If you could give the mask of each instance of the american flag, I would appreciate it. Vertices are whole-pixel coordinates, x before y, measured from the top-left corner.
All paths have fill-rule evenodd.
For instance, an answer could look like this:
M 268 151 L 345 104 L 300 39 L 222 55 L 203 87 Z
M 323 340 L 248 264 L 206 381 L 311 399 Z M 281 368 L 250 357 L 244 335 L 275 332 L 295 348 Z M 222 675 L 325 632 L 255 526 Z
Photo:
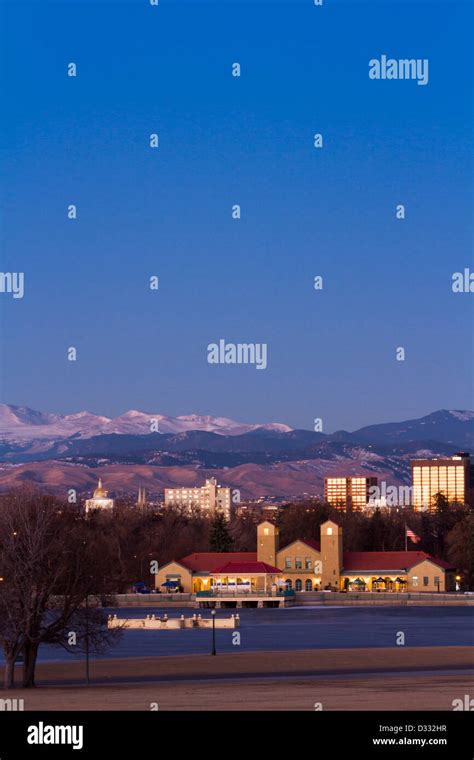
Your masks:
M 421 540 L 420 537 L 407 527 L 406 528 L 406 537 L 410 539 L 415 543 L 417 543 Z

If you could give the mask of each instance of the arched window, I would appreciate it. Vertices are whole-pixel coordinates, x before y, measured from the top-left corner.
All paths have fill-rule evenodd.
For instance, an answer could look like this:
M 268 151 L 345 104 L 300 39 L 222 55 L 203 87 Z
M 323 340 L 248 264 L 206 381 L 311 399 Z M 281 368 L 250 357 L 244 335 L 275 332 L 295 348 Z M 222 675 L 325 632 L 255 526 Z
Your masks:
M 305 583 L 305 590 L 308 591 L 312 591 L 312 583 L 311 579 L 307 579 Z
M 292 590 L 292 583 L 291 579 L 288 579 L 285 581 L 287 590 Z
M 297 591 L 297 592 L 302 590 L 302 583 L 301 579 L 297 579 L 295 582 L 295 591 Z

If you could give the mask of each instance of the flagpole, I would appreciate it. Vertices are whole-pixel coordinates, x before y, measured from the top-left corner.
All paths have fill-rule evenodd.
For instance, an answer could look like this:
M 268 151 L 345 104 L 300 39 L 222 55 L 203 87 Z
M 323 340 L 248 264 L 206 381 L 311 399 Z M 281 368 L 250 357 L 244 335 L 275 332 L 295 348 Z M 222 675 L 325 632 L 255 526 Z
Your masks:
M 405 521 L 405 552 L 407 552 L 407 525 Z

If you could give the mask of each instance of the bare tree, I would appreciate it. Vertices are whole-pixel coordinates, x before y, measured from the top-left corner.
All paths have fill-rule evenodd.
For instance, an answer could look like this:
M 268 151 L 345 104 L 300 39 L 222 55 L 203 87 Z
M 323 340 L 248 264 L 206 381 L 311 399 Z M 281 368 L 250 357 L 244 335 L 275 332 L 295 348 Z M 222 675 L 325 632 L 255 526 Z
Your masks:
M 108 578 L 103 559 L 106 554 L 100 545 L 102 537 L 92 532 L 90 524 L 70 505 L 65 506 L 51 496 L 42 495 L 30 489 L 21 489 L 7 495 L 0 500 L 0 566 L 1 570 L 0 615 L 0 641 L 6 658 L 5 685 L 10 688 L 14 681 L 14 663 L 19 652 L 23 652 L 23 687 L 35 686 L 35 671 L 39 646 L 44 643 L 63 645 L 66 632 L 73 630 L 73 624 L 81 618 L 81 609 L 91 593 L 105 593 Z M 102 638 L 104 643 L 110 640 L 110 632 L 96 616 L 91 621 L 90 632 L 93 640 Z
M 14 668 L 16 660 L 22 650 L 24 643 L 24 629 L 21 623 L 22 619 L 22 612 L 18 601 L 15 595 L 9 587 L 5 585 L 4 577 L 2 575 L 0 583 L 0 639 L 2 643 L 5 657 L 4 682 L 4 688 L 11 688 L 14 684 Z

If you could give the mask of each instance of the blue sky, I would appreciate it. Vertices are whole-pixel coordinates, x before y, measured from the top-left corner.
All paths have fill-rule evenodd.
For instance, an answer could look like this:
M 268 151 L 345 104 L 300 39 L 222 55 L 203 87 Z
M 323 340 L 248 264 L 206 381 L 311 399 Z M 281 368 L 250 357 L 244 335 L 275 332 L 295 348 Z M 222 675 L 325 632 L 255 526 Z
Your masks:
M 159 2 L 68 2 L 1 3 L 3 104 L 8 123 L 2 127 L 2 271 L 25 272 L 25 298 L 1 294 L 1 401 L 60 413 L 86 409 L 111 416 L 133 408 L 176 415 L 195 413 L 230 416 L 245 421 L 281 421 L 311 429 L 315 417 L 323 418 L 324 431 L 423 415 L 437 408 L 472 408 L 472 295 L 451 292 L 451 274 L 472 265 L 472 60 L 471 47 L 472 4 L 453 2 L 325 2 L 321 9 L 310 2 Z M 208 365 L 206 345 L 219 340 L 268 343 L 268 368 Z M 369 80 L 368 61 L 383 54 L 396 58 L 429 58 L 429 83 Z M 324 149 L 313 149 L 313 133 L 323 133 Z M 149 276 L 160 276 L 159 292 L 149 291 Z M 66 219 L 69 203 L 77 204 L 78 220 Z M 75 80 L 65 74 L 71 60 L 79 67 Z M 406 205 L 406 219 L 395 219 L 396 204 Z M 149 149 L 151 132 L 159 133 L 160 148 Z M 233 203 L 241 204 L 242 219 L 230 218 Z M 314 275 L 324 276 L 323 291 L 313 290 Z M 77 347 L 77 362 L 67 362 L 67 347 Z M 394 360 L 398 345 L 406 349 L 405 363 Z M 241 63 L 241 78 L 230 76 L 233 62 Z

